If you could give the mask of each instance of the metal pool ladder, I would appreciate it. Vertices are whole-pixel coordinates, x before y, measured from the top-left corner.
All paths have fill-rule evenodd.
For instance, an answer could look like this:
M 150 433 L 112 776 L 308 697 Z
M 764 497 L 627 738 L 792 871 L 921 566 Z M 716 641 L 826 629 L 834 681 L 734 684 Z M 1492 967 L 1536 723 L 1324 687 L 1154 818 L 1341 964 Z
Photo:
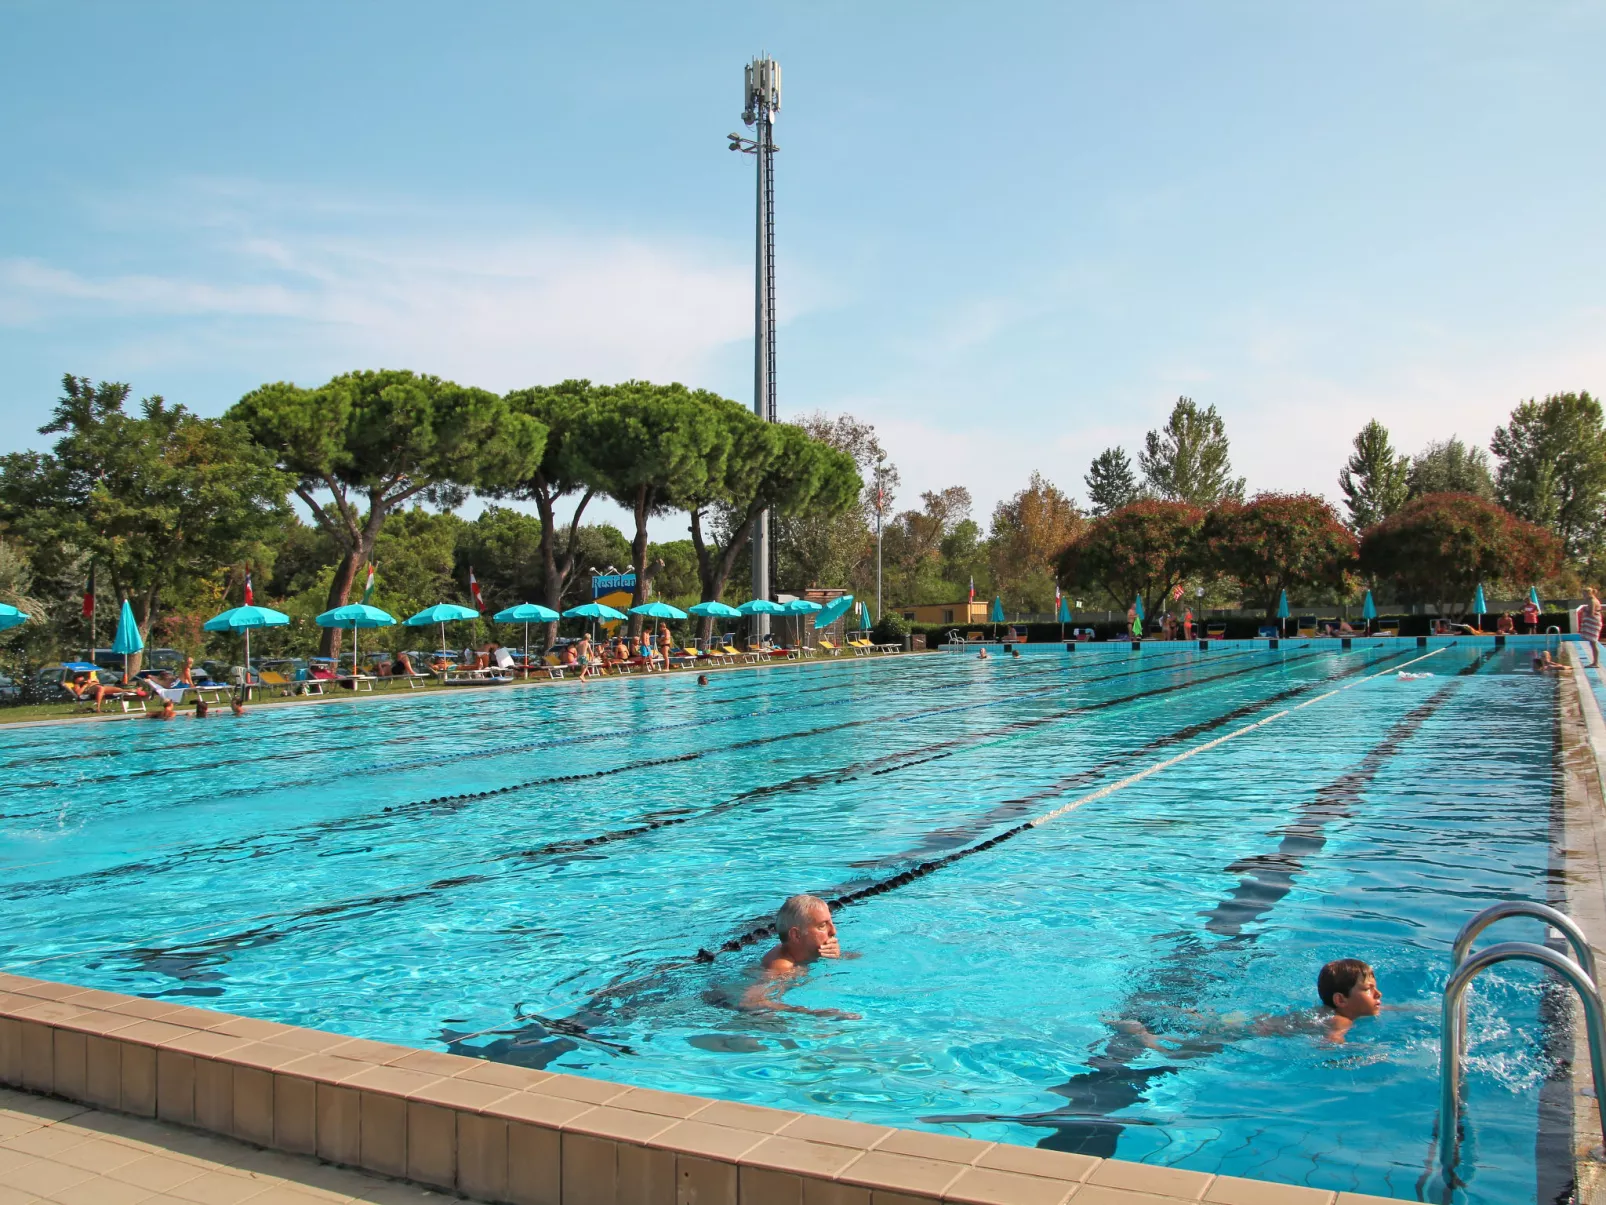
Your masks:
M 1452 1183 L 1459 1147 L 1460 1075 L 1466 1042 L 1465 991 L 1483 969 L 1503 961 L 1526 960 L 1546 966 L 1568 981 L 1579 996 L 1583 1007 L 1597 1107 L 1606 1106 L 1606 1019 L 1599 991 L 1594 953 L 1582 929 L 1567 915 L 1543 904 L 1509 900 L 1481 911 L 1464 925 L 1455 941 L 1452 953 L 1452 972 L 1444 992 L 1441 1013 L 1441 1089 L 1439 1119 L 1439 1163 L 1447 1186 Z M 1536 942 L 1502 942 L 1469 956 L 1470 945 L 1483 930 L 1501 919 L 1520 916 L 1542 920 L 1566 936 L 1575 958 L 1569 958 Z M 1606 1111 L 1601 1116 L 1604 1143 L 1606 1139 Z

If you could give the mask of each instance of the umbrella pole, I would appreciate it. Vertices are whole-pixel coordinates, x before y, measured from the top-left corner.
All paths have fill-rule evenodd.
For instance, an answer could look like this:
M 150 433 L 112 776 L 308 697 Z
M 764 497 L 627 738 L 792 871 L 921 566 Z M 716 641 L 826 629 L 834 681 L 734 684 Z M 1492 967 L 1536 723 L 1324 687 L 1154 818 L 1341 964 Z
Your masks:
M 244 631 L 245 660 L 244 673 L 244 680 L 242 690 L 242 697 L 249 699 L 250 659 L 250 630 L 248 626 Z
M 529 637 L 529 622 L 524 623 L 524 667 L 525 677 L 528 679 L 530 675 L 528 661 Z

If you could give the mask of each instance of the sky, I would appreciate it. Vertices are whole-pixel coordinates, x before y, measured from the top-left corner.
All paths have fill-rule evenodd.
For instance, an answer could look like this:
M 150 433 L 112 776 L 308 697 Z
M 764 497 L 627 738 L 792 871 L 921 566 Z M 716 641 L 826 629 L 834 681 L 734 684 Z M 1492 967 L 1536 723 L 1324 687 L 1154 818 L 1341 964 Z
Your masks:
M 479 3 L 453 7 L 400 0 L 238 5 L 4 0 L 0 29 L 0 452 L 38 446 L 63 373 L 118 380 L 213 416 L 266 380 L 314 385 L 351 368 L 411 368 L 498 391 L 568 378 L 680 380 L 752 404 L 753 161 L 725 146 L 740 124 L 742 65 L 765 52 L 784 69 L 777 172 L 780 415 L 845 411 L 874 424 L 902 477 L 899 506 L 954 483 L 970 488 L 979 521 L 1037 471 L 1078 497 L 1090 459 L 1111 444 L 1134 454 L 1182 394 L 1219 409 L 1250 490 L 1307 490 L 1332 496 L 1354 432 L 1375 416 L 1406 453 L 1453 434 L 1483 445 L 1519 400 L 1570 390 L 1606 391 L 1606 227 L 1603 222 L 1606 5 L 1582 3 L 1064 3 L 853 2 L 788 5 Z M 661 519 L 653 538 L 683 538 L 683 520 Z

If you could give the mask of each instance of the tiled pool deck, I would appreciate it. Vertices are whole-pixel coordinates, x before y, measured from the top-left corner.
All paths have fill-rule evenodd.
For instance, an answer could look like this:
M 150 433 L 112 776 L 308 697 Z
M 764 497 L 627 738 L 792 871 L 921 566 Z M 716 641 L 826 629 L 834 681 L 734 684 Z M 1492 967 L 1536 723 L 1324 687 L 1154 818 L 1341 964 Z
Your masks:
M 0 974 L 0 1081 L 28 1095 L 0 1093 L 0 1205 L 46 1199 L 64 1205 L 183 1200 L 202 1205 L 304 1205 L 313 1200 L 392 1202 L 442 1199 L 426 1189 L 515 1205 L 1157 1205 L 1191 1200 L 1233 1205 L 1375 1205 L 1385 1199 L 870 1125 L 656 1091 L 403 1047 L 26 977 Z M 1583 672 L 1562 689 L 1562 733 L 1567 802 L 1565 850 L 1567 906 L 1597 944 L 1606 944 L 1606 813 L 1600 792 L 1606 776 L 1606 723 Z M 1579 1095 L 1575 1129 L 1582 1201 L 1598 1200 L 1597 1168 L 1585 1154 L 1601 1135 L 1592 1099 Z
M 13 975 L 0 975 L 0 1081 L 24 1090 L 238 1139 L 246 1143 L 512 1205 L 1057 1205 L 1160 1205 L 1181 1200 L 1226 1205 L 1361 1205 L 1381 1199 L 883 1127 L 650 1090 L 398 1046 Z

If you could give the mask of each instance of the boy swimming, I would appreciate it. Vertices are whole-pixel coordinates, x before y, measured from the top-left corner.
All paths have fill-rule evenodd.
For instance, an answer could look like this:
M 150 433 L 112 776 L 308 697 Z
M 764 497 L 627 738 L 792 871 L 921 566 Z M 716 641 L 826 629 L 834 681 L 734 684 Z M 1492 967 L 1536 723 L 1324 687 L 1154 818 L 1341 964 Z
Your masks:
M 1220 1040 L 1248 1036 L 1318 1036 L 1329 1043 L 1342 1044 L 1355 1021 L 1381 1013 L 1383 998 L 1372 966 L 1358 959 L 1337 959 L 1321 967 L 1317 980 L 1317 993 L 1321 1003 L 1317 1008 L 1251 1018 L 1239 1012 L 1217 1017 L 1190 1014 L 1202 1022 L 1199 1038 Z M 1115 1023 L 1115 1028 L 1140 1040 L 1146 1047 L 1174 1055 L 1189 1045 L 1176 1039 L 1155 1037 L 1140 1021 L 1124 1020 Z

